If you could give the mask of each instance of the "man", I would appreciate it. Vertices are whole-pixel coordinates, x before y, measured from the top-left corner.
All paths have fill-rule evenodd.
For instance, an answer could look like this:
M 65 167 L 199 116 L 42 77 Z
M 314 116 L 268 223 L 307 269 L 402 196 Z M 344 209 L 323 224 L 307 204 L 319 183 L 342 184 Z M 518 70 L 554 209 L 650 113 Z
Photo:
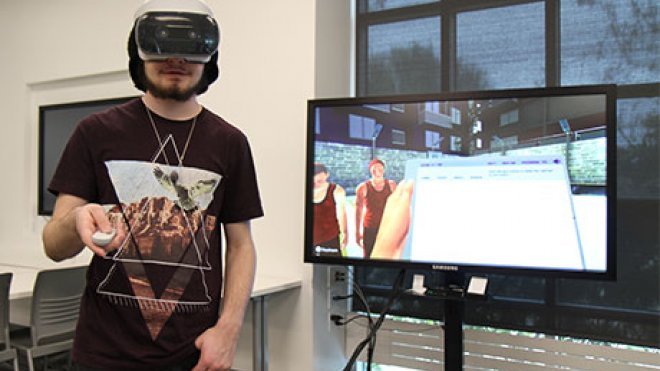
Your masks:
M 363 183 L 360 183 L 356 189 L 356 197 L 355 201 L 356 213 L 356 242 L 364 250 L 364 258 L 369 258 L 373 249 L 385 205 L 388 198 L 396 188 L 396 183 L 384 177 L 385 166 L 383 161 L 379 159 L 372 159 L 369 164 L 368 167 L 371 178 Z
M 218 57 L 219 31 L 210 8 L 199 0 L 150 0 L 138 10 L 128 44 L 130 74 L 136 87 L 146 93 L 142 97 L 83 119 L 68 142 L 50 186 L 57 199 L 52 219 L 43 230 L 44 251 L 52 259 L 58 261 L 75 256 L 86 246 L 95 253 L 89 267 L 72 354 L 75 370 L 228 370 L 232 364 L 245 311 L 254 280 L 256 256 L 250 230 L 250 220 L 263 215 L 250 148 L 243 133 L 200 105 L 197 99 L 218 76 Z M 224 281 L 222 275 L 221 238 L 220 225 L 224 230 L 226 246 Z M 111 242 L 105 244 L 92 236 L 97 232 L 115 232 Z
M 324 164 L 315 163 L 313 192 L 314 212 L 314 228 L 313 241 L 317 254 L 321 256 L 334 256 L 341 257 L 345 251 L 348 242 L 347 229 L 347 218 L 345 204 L 346 197 L 345 190 L 337 184 L 328 182 L 329 173 Z

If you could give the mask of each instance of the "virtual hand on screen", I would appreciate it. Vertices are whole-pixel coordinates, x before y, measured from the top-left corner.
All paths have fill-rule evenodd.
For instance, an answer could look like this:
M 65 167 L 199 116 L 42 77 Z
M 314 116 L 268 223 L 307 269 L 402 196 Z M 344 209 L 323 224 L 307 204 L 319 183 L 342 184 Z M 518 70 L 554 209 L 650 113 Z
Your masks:
M 411 203 L 414 185 L 413 181 L 403 180 L 392 194 L 388 198 L 384 209 L 378 233 L 371 256 L 372 258 L 391 259 L 398 259 L 401 257 L 407 236 L 410 224 L 411 210 Z
M 363 242 L 363 236 L 361 232 L 359 231 L 357 232 L 356 233 L 356 242 L 360 248 L 364 249 Z
M 104 209 L 101 205 L 90 203 L 79 208 L 76 214 L 76 229 L 81 240 L 85 245 L 97 255 L 104 257 L 110 251 L 117 250 L 126 236 L 126 232 L 122 223 L 114 223 L 120 225 L 114 225 L 108 218 Z M 105 233 L 109 233 L 116 228 L 116 233 L 111 241 L 106 246 L 100 246 L 94 243 L 92 237 L 95 232 L 100 231 Z

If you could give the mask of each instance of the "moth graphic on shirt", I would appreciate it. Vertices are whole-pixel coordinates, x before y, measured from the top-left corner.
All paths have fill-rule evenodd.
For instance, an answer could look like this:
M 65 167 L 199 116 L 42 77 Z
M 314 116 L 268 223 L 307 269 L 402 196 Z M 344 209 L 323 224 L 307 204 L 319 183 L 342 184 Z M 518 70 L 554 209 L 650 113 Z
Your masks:
M 154 341 L 173 312 L 194 312 L 207 310 L 211 300 L 205 277 L 212 270 L 208 258 L 210 244 L 208 240 L 216 228 L 216 218 L 207 214 L 207 209 L 221 180 L 221 175 L 206 170 L 190 167 L 166 165 L 153 162 L 114 160 L 105 163 L 120 204 L 109 209 L 108 216 L 117 225 L 127 225 L 127 236 L 117 251 L 105 257 L 114 261 L 108 274 L 97 289 L 97 293 L 105 296 L 115 304 L 139 307 Z

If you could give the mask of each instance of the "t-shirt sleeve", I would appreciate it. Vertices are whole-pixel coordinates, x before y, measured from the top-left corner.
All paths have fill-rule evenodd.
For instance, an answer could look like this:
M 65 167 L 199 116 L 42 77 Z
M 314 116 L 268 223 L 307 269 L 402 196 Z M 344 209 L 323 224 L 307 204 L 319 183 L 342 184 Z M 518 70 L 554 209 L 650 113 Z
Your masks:
M 234 159 L 227 174 L 224 202 L 220 216 L 220 221 L 224 223 L 232 223 L 245 221 L 263 216 L 263 211 L 259 193 L 254 163 L 250 147 L 247 138 L 242 134 L 237 134 L 231 146 L 229 156 Z
M 96 201 L 97 195 L 94 164 L 92 158 L 88 141 L 85 135 L 85 129 L 86 125 L 93 124 L 94 118 L 91 116 L 82 120 L 77 126 L 66 145 L 53 176 L 48 186 L 48 190 L 55 195 L 62 193 L 80 197 L 90 202 Z

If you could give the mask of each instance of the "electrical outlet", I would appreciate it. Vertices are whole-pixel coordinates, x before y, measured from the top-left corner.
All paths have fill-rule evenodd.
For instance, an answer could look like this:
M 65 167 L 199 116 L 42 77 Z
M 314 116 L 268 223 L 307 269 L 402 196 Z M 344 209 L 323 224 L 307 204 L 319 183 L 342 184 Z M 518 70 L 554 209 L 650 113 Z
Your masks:
M 338 283 L 345 283 L 347 280 L 347 271 L 346 267 L 342 266 L 329 266 L 328 269 L 327 281 L 328 287 L 333 286 Z
M 347 268 L 343 266 L 329 266 L 327 269 L 326 285 L 327 305 L 328 310 L 345 308 L 345 300 L 335 300 L 334 297 L 347 295 L 348 291 L 348 275 Z

